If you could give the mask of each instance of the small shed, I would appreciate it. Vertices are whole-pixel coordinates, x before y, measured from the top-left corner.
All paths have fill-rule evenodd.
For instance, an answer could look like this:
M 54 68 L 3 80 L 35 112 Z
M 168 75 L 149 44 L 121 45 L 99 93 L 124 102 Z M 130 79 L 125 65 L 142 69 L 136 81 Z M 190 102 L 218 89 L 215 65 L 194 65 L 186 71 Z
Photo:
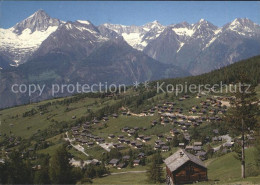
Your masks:
M 207 169 L 201 160 L 197 157 L 189 153 L 182 149 L 181 149 L 169 157 L 164 161 L 166 165 L 166 171 L 167 175 L 166 180 L 167 184 L 182 184 L 191 183 L 199 181 L 206 181 L 208 180 L 207 173 Z

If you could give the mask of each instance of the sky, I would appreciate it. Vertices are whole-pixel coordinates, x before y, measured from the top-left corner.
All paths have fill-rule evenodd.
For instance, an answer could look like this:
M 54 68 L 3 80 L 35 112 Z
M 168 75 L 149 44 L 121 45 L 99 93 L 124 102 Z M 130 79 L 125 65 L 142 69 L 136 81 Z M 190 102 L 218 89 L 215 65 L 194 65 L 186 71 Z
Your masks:
M 108 23 L 130 25 L 140 25 L 157 20 L 162 24 L 165 25 L 173 24 L 185 21 L 189 23 L 196 23 L 202 18 L 220 27 L 227 23 L 232 21 L 236 18 L 248 18 L 257 23 L 260 24 L 260 2 L 252 1 L 249 2 L 243 1 L 167 1 L 118 1 L 40 1 L 0 1 L 0 28 L 8 28 L 23 20 L 41 8 L 51 16 L 51 17 L 60 19 L 64 21 L 87 20 L 91 21 L 95 25 L 99 25 L 104 23 Z

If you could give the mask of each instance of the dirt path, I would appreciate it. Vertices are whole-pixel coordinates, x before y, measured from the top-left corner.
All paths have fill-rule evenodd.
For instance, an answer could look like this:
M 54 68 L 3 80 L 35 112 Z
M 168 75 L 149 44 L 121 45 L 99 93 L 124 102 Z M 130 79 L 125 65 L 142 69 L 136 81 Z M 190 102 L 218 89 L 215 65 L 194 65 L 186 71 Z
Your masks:
M 232 138 L 227 134 L 228 135 L 219 136 L 223 139 L 221 140 L 226 140 L 226 142 L 218 146 L 213 148 L 215 153 L 217 151 L 222 147 L 220 146 L 222 146 L 226 144 L 231 143 Z
M 117 175 L 121 174 L 134 173 L 144 173 L 148 171 L 145 170 L 143 171 L 129 171 L 123 172 L 111 173 L 111 175 Z
M 77 145 L 73 145 L 72 143 L 74 140 L 69 139 L 68 134 L 68 132 L 66 132 L 66 136 L 68 137 L 64 138 L 65 140 L 70 142 L 70 145 L 76 149 L 77 150 L 83 153 L 84 155 L 89 156 L 86 152 L 85 153 L 84 147 L 80 146 L 79 144 Z

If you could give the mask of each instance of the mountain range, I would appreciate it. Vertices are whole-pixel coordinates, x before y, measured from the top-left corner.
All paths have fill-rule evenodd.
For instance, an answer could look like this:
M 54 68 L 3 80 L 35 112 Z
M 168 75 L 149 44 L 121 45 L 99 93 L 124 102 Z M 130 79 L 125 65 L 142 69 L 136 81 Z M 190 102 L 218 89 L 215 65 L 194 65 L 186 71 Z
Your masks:
M 201 74 L 233 63 L 246 58 L 260 54 L 260 26 L 246 18 L 238 18 L 220 28 L 203 19 L 194 24 L 190 24 L 186 22 L 165 26 L 156 21 L 140 26 L 128 26 L 108 23 L 97 26 L 92 24 L 89 20 L 65 21 L 50 17 L 44 10 L 39 10 L 32 15 L 8 29 L 0 29 L 0 70 L 1 82 L 0 89 L 1 108 L 29 102 L 29 98 L 21 94 L 11 94 L 10 90 L 13 83 L 73 83 L 77 82 L 90 83 L 105 82 L 118 84 L 120 83 L 131 84 L 135 81 L 155 80 L 165 78 L 170 78 Z M 41 97 L 35 98 L 35 100 L 42 100 L 50 97 L 48 92 Z

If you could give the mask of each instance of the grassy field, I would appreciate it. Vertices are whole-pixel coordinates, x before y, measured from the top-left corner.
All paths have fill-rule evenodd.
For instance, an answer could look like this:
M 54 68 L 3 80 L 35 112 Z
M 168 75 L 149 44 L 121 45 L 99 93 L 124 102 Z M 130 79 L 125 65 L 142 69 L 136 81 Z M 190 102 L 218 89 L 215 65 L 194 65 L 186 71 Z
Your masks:
M 62 146 L 63 143 L 58 143 L 60 144 L 56 144 L 45 149 L 44 149 L 37 151 L 37 153 L 42 154 L 49 154 L 51 156 L 55 153 L 58 148 Z
M 153 116 L 140 117 L 132 116 L 125 116 L 121 115 L 117 118 L 112 118 L 110 117 L 109 121 L 107 123 L 108 128 L 98 129 L 97 129 L 92 133 L 96 134 L 100 135 L 99 136 L 107 138 L 108 135 L 114 133 L 112 134 L 118 135 L 122 135 L 121 129 L 125 127 L 133 128 L 134 127 L 146 127 L 146 128 L 150 127 L 152 121 L 158 118 L 159 117 Z
M 242 184 L 260 184 L 260 176 L 252 177 L 248 177 L 245 179 L 240 179 L 240 162 L 234 158 L 234 153 L 230 153 L 223 156 L 216 158 L 210 159 L 204 163 L 208 166 L 208 174 L 209 182 L 201 182 L 197 184 Z M 140 166 L 133 168 L 127 168 L 120 170 L 114 169 L 110 169 L 111 173 L 117 173 L 124 172 L 120 174 L 111 175 L 101 178 L 97 178 L 93 180 L 93 184 L 147 184 L 146 177 L 146 173 L 142 172 L 143 173 L 133 173 L 128 171 L 145 171 L 147 167 Z M 253 155 L 254 148 L 250 148 L 246 150 L 246 164 L 254 163 L 254 159 Z M 123 173 L 125 172 L 130 172 L 128 173 Z M 164 172 L 165 174 L 165 169 Z
M 24 106 L 20 106 L 12 108 L 6 109 L 0 111 L 1 120 L 0 129 L 2 134 L 6 134 L 8 135 L 13 134 L 20 137 L 25 138 L 29 138 L 34 134 L 41 130 L 47 129 L 48 127 L 56 122 L 66 121 L 67 122 L 71 122 L 73 121 L 72 117 L 75 116 L 77 118 L 88 115 L 88 109 L 94 111 L 104 107 L 104 106 L 114 104 L 116 101 L 112 99 L 107 99 L 107 101 L 103 102 L 98 98 L 85 98 L 81 100 L 70 104 L 68 106 L 64 105 L 54 104 L 48 107 L 46 111 L 42 112 L 38 110 L 38 106 L 48 103 L 53 103 L 57 100 L 51 100 L 45 101 L 38 103 L 29 104 Z M 31 110 L 34 109 L 38 112 L 31 116 L 24 117 L 23 114 Z M 61 101 L 64 99 L 62 98 L 57 101 Z
M 241 172 L 241 168 L 240 161 L 234 158 L 234 153 L 229 153 L 225 155 L 217 158 L 211 159 L 207 161 L 206 162 L 208 169 L 208 177 L 210 181 L 214 181 L 222 183 L 227 182 L 231 182 L 240 181 Z M 254 148 L 250 148 L 246 150 L 246 166 L 251 163 L 251 164 L 255 164 L 254 157 Z M 253 177 L 251 177 L 247 180 L 251 179 L 260 180 L 260 179 Z M 246 173 L 248 169 L 249 168 L 246 168 Z M 245 174 L 248 176 L 248 173 Z M 260 181 L 257 182 L 260 183 Z
M 133 184 L 131 185 L 138 184 L 148 184 L 146 180 L 147 179 L 146 174 L 147 173 L 125 173 L 127 174 L 110 175 L 106 177 L 101 178 L 97 178 L 93 180 L 93 183 L 96 184 Z

